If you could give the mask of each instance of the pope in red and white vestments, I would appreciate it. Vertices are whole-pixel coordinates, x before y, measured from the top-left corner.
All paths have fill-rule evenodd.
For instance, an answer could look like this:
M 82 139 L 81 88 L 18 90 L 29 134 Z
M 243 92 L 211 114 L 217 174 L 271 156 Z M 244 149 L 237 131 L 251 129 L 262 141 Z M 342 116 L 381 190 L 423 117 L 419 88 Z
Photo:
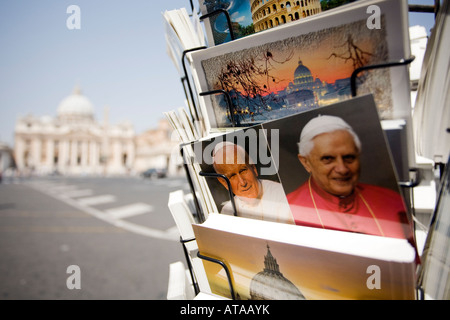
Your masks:
M 344 197 L 334 196 L 321 189 L 310 176 L 306 182 L 294 191 L 288 194 L 287 197 L 296 225 L 323 228 L 397 238 L 410 238 L 412 230 L 406 214 L 406 210 L 401 196 L 395 191 L 382 187 L 360 183 L 359 182 L 351 195 Z

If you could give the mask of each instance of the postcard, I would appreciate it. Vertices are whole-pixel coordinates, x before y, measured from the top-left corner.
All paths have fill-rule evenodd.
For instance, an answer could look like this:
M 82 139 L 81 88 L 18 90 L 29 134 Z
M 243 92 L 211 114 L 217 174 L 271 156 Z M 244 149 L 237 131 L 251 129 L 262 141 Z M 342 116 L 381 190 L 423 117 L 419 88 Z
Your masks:
M 277 151 L 272 148 L 271 153 L 278 152 L 274 160 L 296 224 L 321 228 L 363 233 L 388 237 L 405 238 L 414 242 L 414 230 L 411 214 L 406 205 L 403 194 L 398 185 L 398 177 L 388 142 L 381 126 L 372 94 L 355 98 L 299 114 L 268 122 L 263 125 L 267 132 L 268 141 L 273 140 L 271 133 L 275 133 L 280 145 Z
M 192 146 L 195 156 L 194 162 L 207 178 L 206 183 L 219 213 L 254 219 L 350 232 L 363 233 L 380 236 L 409 239 L 414 243 L 414 235 L 411 214 L 399 189 L 396 170 L 387 140 L 382 129 L 373 95 L 365 95 L 272 121 L 194 142 Z
M 193 163 L 199 166 L 207 184 L 209 190 L 218 212 L 226 214 L 283 223 L 295 224 L 283 189 L 280 183 L 275 162 L 270 152 L 270 141 L 267 141 L 267 131 L 260 125 L 249 128 L 239 130 L 191 143 L 195 156 Z M 225 179 L 229 179 L 229 186 Z M 218 176 L 222 174 L 225 178 Z
M 257 32 L 260 32 L 322 12 L 320 0 L 296 1 L 284 1 L 270 0 L 262 1 L 240 0 L 229 1 L 215 0 L 199 0 L 200 8 L 202 15 L 212 14 L 206 21 L 205 28 L 209 44 L 211 46 L 217 45 L 253 34 Z M 229 23 L 226 16 L 222 11 L 227 11 L 229 18 Z
M 371 299 L 415 299 L 415 253 L 413 247 L 404 239 L 383 238 L 360 234 L 343 233 L 334 231 L 288 225 L 215 214 L 210 216 L 205 223 L 193 226 L 200 254 L 204 257 L 216 259 L 212 261 L 204 259 L 203 263 L 212 293 L 238 300 L 302 300 L 335 299 L 339 300 L 354 299 L 358 300 Z
M 224 94 L 209 95 L 200 98 L 200 105 L 209 122 L 206 124 L 208 129 L 225 128 L 235 126 L 250 126 L 352 98 L 350 78 L 353 72 L 360 67 L 388 62 L 409 57 L 407 25 L 407 10 L 404 1 L 389 0 L 385 1 L 360 1 L 260 33 L 191 54 L 199 92 L 222 90 L 231 97 L 232 105 L 227 104 Z M 406 66 L 391 68 L 382 68 L 360 73 L 357 78 L 357 94 L 373 93 L 381 119 L 410 118 L 409 78 Z M 370 5 L 379 9 L 379 16 L 374 16 L 368 9 Z M 372 24 L 374 20 L 379 24 Z

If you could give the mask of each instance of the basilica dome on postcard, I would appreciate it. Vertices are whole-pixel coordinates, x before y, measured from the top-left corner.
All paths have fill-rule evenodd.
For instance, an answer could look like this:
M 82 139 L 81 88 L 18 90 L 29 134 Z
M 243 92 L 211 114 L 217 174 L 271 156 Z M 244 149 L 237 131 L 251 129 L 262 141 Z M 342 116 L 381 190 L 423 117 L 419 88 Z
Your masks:
M 311 71 L 307 67 L 303 65 L 302 61 L 300 59 L 299 64 L 294 73 L 294 84 L 297 85 L 303 85 L 312 83 L 314 80 Z
M 277 261 L 273 256 L 270 250 L 269 246 L 267 246 L 267 253 L 264 258 L 264 270 L 255 275 L 252 279 L 250 285 L 250 298 L 253 300 L 304 300 L 305 298 L 296 286 L 281 273 Z

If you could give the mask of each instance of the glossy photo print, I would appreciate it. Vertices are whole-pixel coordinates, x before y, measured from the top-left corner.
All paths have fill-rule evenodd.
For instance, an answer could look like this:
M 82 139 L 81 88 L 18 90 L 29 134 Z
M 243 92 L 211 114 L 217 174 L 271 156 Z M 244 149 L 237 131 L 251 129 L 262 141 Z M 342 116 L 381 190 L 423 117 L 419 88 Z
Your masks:
M 415 299 L 415 276 L 414 249 L 406 240 L 400 239 L 368 236 L 368 235 L 313 228 L 242 218 L 219 214 L 214 214 L 202 225 L 193 225 L 200 254 L 210 260 L 202 258 L 211 293 L 238 300 L 298 300 L 335 299 L 339 300 L 356 299 Z M 381 271 L 382 276 L 374 280 L 374 267 Z
M 268 150 L 278 147 L 278 139 L 272 132 L 273 143 L 267 140 L 267 133 L 260 125 L 245 129 L 242 129 L 210 139 L 194 143 L 195 156 L 196 162 L 200 167 L 216 206 L 219 213 L 255 219 L 290 224 L 294 224 L 291 211 L 277 173 L 276 163 L 273 156 Z
M 386 237 L 414 239 L 412 220 L 400 191 L 395 167 L 390 152 L 390 148 L 383 132 L 372 95 L 367 95 L 264 124 L 270 139 L 270 134 L 275 128 L 279 136 L 280 146 L 278 167 L 280 180 L 284 188 L 293 217 L 297 225 L 367 234 Z
M 213 108 L 218 126 L 227 126 L 233 117 L 238 126 L 259 123 L 308 110 L 351 98 L 350 76 L 356 68 L 371 64 L 379 63 L 387 60 L 387 48 L 384 32 L 359 32 L 365 29 L 365 20 L 282 40 L 241 51 L 223 55 L 202 61 L 209 87 L 213 90 L 224 90 L 229 93 L 235 109 L 230 112 L 222 96 L 213 99 Z M 388 70 L 378 70 L 359 83 L 360 90 L 376 88 L 378 103 L 381 114 L 389 118 L 392 112 L 391 87 Z
M 208 40 L 210 46 L 217 45 L 260 32 L 311 16 L 322 12 L 322 8 L 320 0 L 296 1 L 288 1 L 268 0 L 264 1 L 246 0 L 235 0 L 231 1 L 221 0 L 199 0 L 200 10 L 203 15 L 207 15 L 205 27 Z M 224 11 L 228 12 L 228 18 L 225 14 Z
M 380 1 L 378 5 L 380 12 L 378 19 L 379 27 L 372 27 L 368 22 L 367 8 L 358 2 L 341 8 L 336 11 L 332 10 L 267 31 L 259 33 L 218 46 L 192 53 L 192 59 L 198 82 L 199 92 L 220 91 L 224 93 L 204 96 L 200 100 L 203 114 L 207 115 L 210 129 L 219 128 L 247 126 L 259 124 L 352 98 L 351 78 L 354 71 L 358 70 L 354 87 L 358 95 L 370 93 L 374 95 L 380 117 L 384 119 L 394 119 L 400 117 L 411 117 L 406 111 L 409 104 L 409 97 L 408 74 L 405 66 L 393 68 L 378 68 L 360 72 L 360 68 L 369 66 L 378 65 L 409 57 L 408 34 L 404 24 L 404 9 L 402 3 L 395 1 Z

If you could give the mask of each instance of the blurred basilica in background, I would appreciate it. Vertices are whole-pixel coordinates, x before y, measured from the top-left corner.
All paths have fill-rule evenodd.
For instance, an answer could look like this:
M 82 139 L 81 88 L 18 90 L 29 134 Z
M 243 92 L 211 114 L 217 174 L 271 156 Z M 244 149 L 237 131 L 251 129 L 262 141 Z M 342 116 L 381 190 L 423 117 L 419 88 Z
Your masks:
M 178 145 L 178 141 L 172 141 L 170 124 L 165 120 L 161 120 L 157 129 L 149 130 L 139 135 L 136 134 L 132 124 L 128 122 L 113 125 L 108 122 L 108 109 L 106 107 L 103 122 L 96 122 L 94 115 L 94 107 L 87 97 L 82 94 L 80 88 L 76 87 L 71 95 L 62 100 L 57 108 L 57 117 L 28 115 L 18 119 L 15 128 L 14 156 L 17 169 L 22 172 L 27 171 L 39 174 L 90 175 L 122 175 L 138 173 L 150 168 L 165 169 L 170 174 L 176 174 L 178 167 L 172 155 L 174 147 Z

